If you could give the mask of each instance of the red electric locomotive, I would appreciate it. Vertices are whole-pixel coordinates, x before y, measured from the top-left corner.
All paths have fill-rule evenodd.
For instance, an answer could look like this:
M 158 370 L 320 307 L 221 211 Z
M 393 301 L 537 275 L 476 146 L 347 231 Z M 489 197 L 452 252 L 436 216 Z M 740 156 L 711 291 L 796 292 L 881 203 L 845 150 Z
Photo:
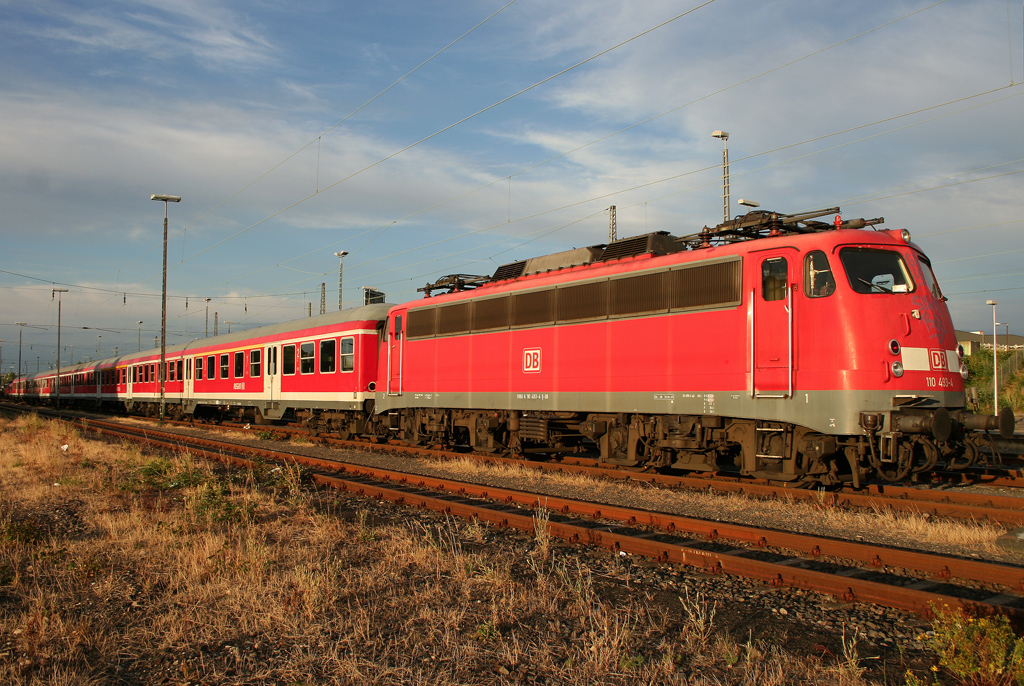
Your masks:
M 596 444 L 602 462 L 707 471 L 735 465 L 745 474 L 777 480 L 827 483 L 861 479 L 872 471 L 895 481 L 939 462 L 961 467 L 977 459 L 978 429 L 1012 430 L 1012 415 L 986 418 L 966 412 L 961 357 L 946 304 L 927 258 L 904 231 L 871 230 L 882 219 L 824 223 L 813 218 L 839 212 L 835 208 L 795 216 L 758 211 L 681 239 L 661 232 L 502 266 L 491 278 L 451 276 L 423 289 L 429 298 L 392 308 L 382 345 L 376 411 L 386 413 L 404 441 L 443 441 L 455 434 L 474 449 L 546 454 L 580 450 Z
M 449 276 L 423 288 L 426 299 L 394 306 L 374 305 L 169 347 L 165 399 L 170 416 L 243 414 L 259 422 L 294 418 L 319 431 L 398 439 L 412 444 L 441 443 L 530 456 L 592 451 L 605 463 L 705 471 L 729 469 L 778 481 L 827 484 L 861 480 L 873 473 L 897 481 L 940 463 L 953 468 L 972 464 L 987 430 L 1013 433 L 1012 411 L 986 417 L 966 411 L 961 355 L 947 308 L 926 256 L 904 231 L 873 229 L 882 219 L 824 223 L 815 218 L 839 212 L 835 208 L 796 215 L 757 211 L 683 238 L 660 232 L 504 265 L 492 277 Z M 61 400 L 122 404 L 127 409 L 155 414 L 159 405 L 158 350 L 62 370 Z M 44 400 L 56 397 L 53 373 L 19 378 L 8 392 Z

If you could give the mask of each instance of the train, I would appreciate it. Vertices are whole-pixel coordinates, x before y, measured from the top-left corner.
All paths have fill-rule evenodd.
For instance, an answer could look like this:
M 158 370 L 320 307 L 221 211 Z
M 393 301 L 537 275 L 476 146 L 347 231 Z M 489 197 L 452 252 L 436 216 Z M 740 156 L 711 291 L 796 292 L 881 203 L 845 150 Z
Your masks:
M 296 421 L 314 432 L 417 445 L 442 445 L 542 459 L 583 452 L 606 464 L 627 468 L 733 472 L 797 486 L 859 485 L 874 477 L 897 482 L 940 466 L 957 469 L 976 463 L 993 431 L 1007 438 L 1013 431 L 1013 414 L 1006 409 L 998 416 L 977 414 L 966 407 L 964 351 L 957 343 L 949 311 L 928 257 L 906 230 L 882 229 L 883 219 L 843 219 L 838 207 L 793 214 L 756 210 L 682 237 L 660 231 L 501 265 L 492 275 L 449 274 L 419 289 L 424 298 L 400 304 L 374 304 L 169 346 L 162 366 L 159 348 L 83 364 L 17 378 L 4 395 L 28 401 L 117 409 L 131 413 L 211 420 L 238 417 L 260 425 Z

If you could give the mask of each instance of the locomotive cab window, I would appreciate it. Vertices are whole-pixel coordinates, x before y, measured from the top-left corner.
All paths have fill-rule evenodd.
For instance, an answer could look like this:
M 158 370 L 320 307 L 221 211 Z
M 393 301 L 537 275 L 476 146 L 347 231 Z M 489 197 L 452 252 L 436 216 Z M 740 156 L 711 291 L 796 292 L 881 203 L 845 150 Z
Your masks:
M 762 264 L 762 296 L 765 301 L 774 301 L 786 299 L 788 281 L 788 264 L 786 258 L 782 257 L 766 259 Z
M 840 259 L 846 272 L 850 285 L 855 292 L 863 294 L 880 293 L 906 293 L 914 291 L 914 284 L 902 256 L 896 251 L 880 249 L 847 247 L 840 250 Z
M 354 346 L 354 337 L 347 337 L 340 339 L 341 345 L 340 350 L 341 372 L 352 372 L 354 369 L 354 361 L 355 357 Z
M 336 370 L 336 340 L 332 339 L 320 340 L 320 373 L 334 373 Z
M 827 255 L 821 251 L 812 251 L 805 257 L 805 273 L 804 284 L 805 294 L 809 297 L 816 298 L 829 296 L 835 291 L 836 285 L 834 276 L 831 270 Z

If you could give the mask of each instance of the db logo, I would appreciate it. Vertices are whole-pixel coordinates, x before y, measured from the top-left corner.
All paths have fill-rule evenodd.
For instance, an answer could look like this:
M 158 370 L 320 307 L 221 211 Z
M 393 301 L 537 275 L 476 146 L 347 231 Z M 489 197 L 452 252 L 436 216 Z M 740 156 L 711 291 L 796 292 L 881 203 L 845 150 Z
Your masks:
M 523 354 L 523 373 L 537 373 L 541 371 L 541 348 L 536 348 L 534 349 L 524 349 Z
M 948 370 L 946 352 L 943 350 L 929 350 L 930 358 L 930 365 L 932 370 Z

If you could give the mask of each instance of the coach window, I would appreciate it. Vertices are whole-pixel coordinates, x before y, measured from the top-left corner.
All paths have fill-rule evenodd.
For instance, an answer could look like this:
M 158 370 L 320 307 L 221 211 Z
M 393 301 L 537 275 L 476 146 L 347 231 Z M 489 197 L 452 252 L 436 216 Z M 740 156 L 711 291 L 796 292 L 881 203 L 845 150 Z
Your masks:
M 234 353 L 234 378 L 240 378 L 244 377 L 245 355 L 244 351 L 238 351 Z
M 219 379 L 225 379 L 229 378 L 229 355 L 225 353 L 220 355 L 219 364 L 220 368 L 219 373 Z
M 167 381 L 175 381 L 176 378 L 175 373 L 175 366 L 173 362 L 167 362 Z
M 207 359 L 207 372 L 206 376 L 208 380 L 214 380 L 216 377 L 216 360 L 215 356 L 209 356 Z
M 305 374 L 313 374 L 315 370 L 314 356 L 315 358 L 315 344 L 312 342 L 304 342 L 300 344 L 299 354 L 300 358 L 300 373 Z
M 282 347 L 282 374 L 287 375 L 294 375 L 296 371 L 295 356 L 295 344 L 290 345 L 286 345 Z
M 320 373 L 334 373 L 336 370 L 336 340 L 332 339 L 320 340 Z
M 354 337 L 341 338 L 341 347 L 340 351 L 341 363 L 341 372 L 350 372 L 354 370 L 354 360 L 355 356 L 354 349 Z
M 805 272 L 804 287 L 806 296 L 814 298 L 827 297 L 834 292 L 836 286 L 834 276 L 831 270 L 827 256 L 823 251 L 811 251 L 805 258 Z
M 782 257 L 766 259 L 762 264 L 762 293 L 764 301 L 775 301 L 785 299 L 788 285 L 788 264 L 786 259 Z
M 250 351 L 250 377 L 256 378 L 261 376 L 261 349 L 254 349 Z
M 194 372 L 195 380 L 203 380 L 203 373 L 204 357 L 195 357 L 194 360 Z
M 180 359 L 176 361 L 177 378 L 179 381 L 184 379 L 183 372 L 183 361 Z

